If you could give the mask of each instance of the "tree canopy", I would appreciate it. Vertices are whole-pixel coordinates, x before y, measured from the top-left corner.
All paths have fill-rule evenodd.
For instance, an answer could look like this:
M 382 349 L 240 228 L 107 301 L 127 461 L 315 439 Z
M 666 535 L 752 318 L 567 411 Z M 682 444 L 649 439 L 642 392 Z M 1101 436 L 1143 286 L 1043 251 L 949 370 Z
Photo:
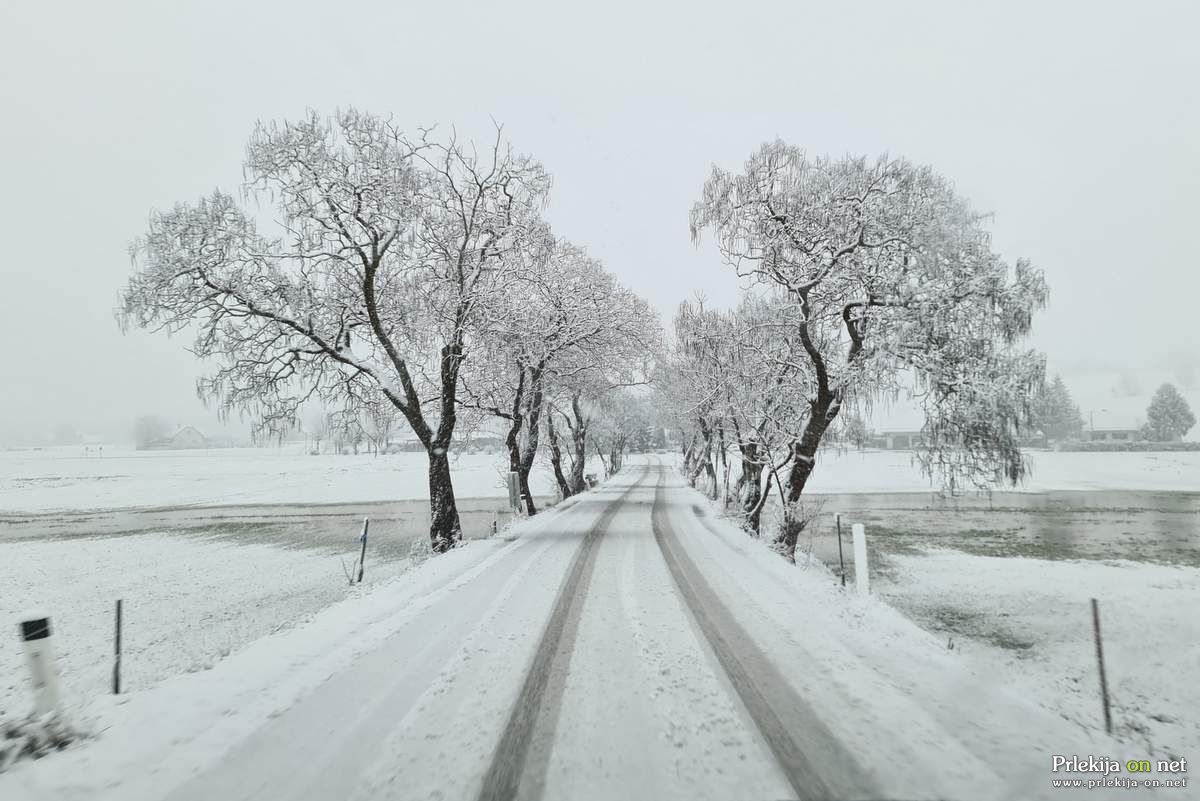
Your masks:
M 1161 385 L 1155 393 L 1147 409 L 1147 420 L 1142 433 L 1149 441 L 1175 441 L 1181 439 L 1195 425 L 1196 419 L 1187 401 L 1174 385 L 1168 382 Z
M 777 140 L 761 146 L 737 174 L 715 167 L 690 215 L 693 237 L 711 233 L 727 265 L 746 281 L 751 304 L 763 304 L 764 323 L 742 313 L 726 337 L 745 344 L 772 332 L 757 378 L 771 404 L 784 402 L 796 410 L 781 428 L 787 441 L 786 499 L 790 507 L 798 504 L 824 438 L 846 406 L 867 406 L 905 391 L 912 395 L 924 412 L 924 446 L 919 455 L 923 469 L 948 484 L 991 485 L 999 477 L 1017 483 L 1027 470 L 1017 442 L 1030 421 L 1030 399 L 1044 381 L 1044 359 L 1038 352 L 1020 346 L 1047 294 L 1043 275 L 1024 259 L 1009 265 L 993 251 L 985 220 L 934 170 L 897 158 L 815 157 Z M 796 512 L 782 528 L 780 548 L 790 555 L 804 516 Z M 681 339 L 677 345 L 678 358 L 699 370 L 694 345 Z M 740 380 L 710 368 L 714 385 Z M 696 420 L 700 432 L 710 424 Z

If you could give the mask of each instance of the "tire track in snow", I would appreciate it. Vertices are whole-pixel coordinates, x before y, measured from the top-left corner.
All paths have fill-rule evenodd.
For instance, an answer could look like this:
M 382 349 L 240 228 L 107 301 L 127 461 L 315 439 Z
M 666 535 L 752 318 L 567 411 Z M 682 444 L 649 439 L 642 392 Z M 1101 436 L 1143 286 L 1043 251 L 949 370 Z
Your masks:
M 664 498 L 665 472 L 660 463 L 652 517 L 654 536 L 682 598 L 761 735 L 779 763 L 798 798 L 807 801 L 881 797 L 851 753 L 845 749 L 807 703 L 798 695 L 781 672 L 745 631 L 703 577 L 682 546 L 671 525 Z
M 483 781 L 478 801 L 509 801 L 521 797 L 540 797 L 557 719 L 583 604 L 595 563 L 596 545 L 629 496 L 649 474 L 649 465 L 643 465 L 643 473 L 610 504 L 596 524 L 587 532 L 560 588 L 549 620 Z

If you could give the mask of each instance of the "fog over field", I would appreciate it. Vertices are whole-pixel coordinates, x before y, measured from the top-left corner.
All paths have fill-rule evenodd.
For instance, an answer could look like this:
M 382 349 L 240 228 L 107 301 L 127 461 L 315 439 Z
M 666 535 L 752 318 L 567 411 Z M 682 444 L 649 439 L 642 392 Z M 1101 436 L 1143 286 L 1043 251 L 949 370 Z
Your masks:
M 1064 375 L 1084 409 L 1102 410 L 1123 370 L 1139 371 L 1143 394 L 1165 380 L 1197 380 L 1200 338 L 1179 336 L 1177 298 L 1200 296 L 1200 271 L 1185 267 L 1200 188 L 1200 106 L 1179 100 L 1195 93 L 1197 6 L 1186 2 L 1115 4 L 1016 2 L 983 7 L 942 0 L 914 5 L 774 3 L 740 11 L 722 3 L 618 3 L 571 11 L 553 2 L 504 3 L 461 16 L 450 6 L 215 2 L 175 7 L 139 0 L 124 3 L 51 5 L 25 2 L 8 8 L 0 38 L 3 173 L 0 329 L 10 346 L 0 373 L 0 445 L 43 441 L 61 422 L 111 441 L 127 441 L 134 416 L 148 412 L 221 433 L 192 390 L 197 368 L 182 343 L 136 331 L 122 337 L 111 315 L 129 267 L 125 246 L 143 231 L 148 211 L 238 184 L 245 140 L 258 119 L 296 118 L 310 108 L 327 113 L 351 103 L 392 117 L 401 128 L 453 124 L 466 138 L 486 137 L 494 117 L 518 146 L 538 155 L 556 179 L 547 217 L 567 236 L 585 242 L 619 279 L 670 317 L 680 301 L 702 291 L 715 306 L 731 305 L 734 280 L 707 239 L 697 250 L 689 240 L 687 210 L 714 162 L 732 169 L 759 143 L 776 135 L 816 153 L 891 153 L 932 164 L 993 220 L 996 245 L 1005 258 L 1029 257 L 1046 272 L 1051 298 L 1033 328 L 1033 342 Z M 362 46 L 363 29 L 392 32 L 404 46 Z M 765 68 L 760 55 L 778 51 L 779 63 Z

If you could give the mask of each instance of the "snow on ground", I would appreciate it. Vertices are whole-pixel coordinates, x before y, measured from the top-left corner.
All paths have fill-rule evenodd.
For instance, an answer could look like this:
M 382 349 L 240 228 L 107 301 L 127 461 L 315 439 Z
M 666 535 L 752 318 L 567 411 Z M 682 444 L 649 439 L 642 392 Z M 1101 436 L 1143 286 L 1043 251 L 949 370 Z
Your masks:
M 239 647 L 294 623 L 359 590 L 348 587 L 339 555 L 328 548 L 289 548 L 165 534 L 135 536 L 0 543 L 0 616 L 9 632 L 23 610 L 37 608 L 50 613 L 57 642 L 65 695 L 72 707 L 86 709 L 111 689 L 115 600 L 124 600 L 123 683 L 127 691 L 141 691 L 168 677 L 207 669 Z M 0 718 L 22 716 L 30 706 L 27 673 L 16 636 L 0 636 Z M 369 561 L 365 587 L 396 575 L 409 565 L 406 561 Z M 348 564 L 355 558 L 348 546 L 344 555 Z
M 1060 490 L 1139 490 L 1200 491 L 1200 452 L 1088 453 L 1045 451 L 1027 451 L 1031 466 L 1031 475 L 1025 483 L 1015 488 L 1004 486 L 995 489 L 1034 492 Z M 806 493 L 855 493 L 926 492 L 937 488 L 918 471 L 912 452 L 866 450 L 862 451 L 826 451 L 818 456 L 817 465 L 806 487 Z
M 973 641 L 949 650 L 944 634 L 923 631 L 880 594 L 865 600 L 843 590 L 820 564 L 793 568 L 712 509 L 672 473 L 664 478 L 669 520 L 701 574 L 774 665 L 891 794 L 900 797 L 1012 798 L 1063 797 L 1049 786 L 1051 753 L 1143 757 L 1155 749 L 1190 758 L 1195 750 L 1195 630 L 1196 570 L 934 554 L 899 563 L 931 602 L 976 603 L 983 614 L 1016 619 L 1007 635 L 1048 641 L 1045 653 L 990 653 Z M 262 637 L 205 670 L 179 675 L 121 697 L 97 696 L 86 712 L 103 737 L 41 762 L 21 764 L 0 778 L 0 797 L 16 799 L 154 799 L 177 787 L 184 798 L 329 797 L 468 797 L 477 788 L 580 539 L 641 470 L 632 465 L 609 487 L 511 529 L 508 536 L 469 544 L 312 615 L 306 623 Z M 547 788 L 561 797 L 596 799 L 617 786 L 665 798 L 729 798 L 728 788 L 776 782 L 724 678 L 677 597 L 649 528 L 653 479 L 632 495 L 599 543 L 561 699 L 561 725 L 546 767 Z M 1113 654 L 1110 667 L 1121 727 L 1112 739 L 1086 711 L 1088 622 L 1078 620 L 1079 601 L 1091 592 L 1101 597 Z M 1138 631 L 1150 648 L 1133 649 Z
M 735 612 L 775 663 L 791 667 L 790 677 L 842 740 L 869 763 L 891 797 L 1000 798 L 1060 797 L 1050 789 L 1050 753 L 1120 753 L 1101 730 L 1076 728 L 1000 683 L 877 597 L 862 598 L 845 588 L 818 562 L 795 567 L 785 562 L 761 540 L 752 540 L 731 520 L 716 518 L 700 493 L 691 493 L 691 506 L 712 537 L 692 537 L 689 550 L 727 597 L 746 596 Z
M 330 687 L 297 714 L 316 713 L 310 723 L 267 745 L 284 749 L 294 781 L 307 782 L 319 798 L 323 785 L 359 778 L 352 770 L 309 770 L 328 766 L 325 758 L 363 759 L 400 720 L 389 715 L 388 700 L 397 693 L 408 703 L 452 689 L 464 666 L 481 687 L 519 685 L 526 663 L 510 651 L 536 639 L 541 627 L 521 615 L 496 616 L 495 607 L 516 592 L 547 602 L 579 541 L 572 538 L 530 539 L 558 521 L 558 511 L 515 525 L 501 538 L 472 542 L 316 614 L 305 624 L 262 637 L 207 670 L 172 677 L 151 688 L 120 696 L 100 696 L 87 711 L 94 729 L 103 729 L 103 735 L 44 761 L 20 763 L 0 778 L 0 797 L 7 799 L 155 799 L 184 783 L 189 776 L 224 760 L 265 725 L 285 715 L 322 686 Z M 361 744 L 330 737 L 331 721 L 346 719 L 379 735 Z M 478 638 L 503 628 L 487 664 L 461 664 L 486 656 L 468 635 Z M 259 788 L 242 783 L 237 791 L 257 798 L 280 797 L 283 787 Z M 528 566 L 552 550 L 552 562 L 530 580 Z M 424 749 L 468 750 L 461 741 L 439 743 L 426 740 Z M 464 715 L 498 715 L 494 708 L 474 707 L 461 710 Z M 426 720 L 435 724 L 448 708 L 430 709 Z M 458 760 L 447 756 L 434 765 L 452 771 Z M 595 522 L 598 513 L 583 514 L 578 524 L 585 527 Z M 459 669 L 445 670 L 452 657 Z M 574 498 L 559 508 L 571 509 Z
M 0 778 L 4 799 L 155 799 L 177 789 L 179 799 L 474 797 L 581 539 L 642 471 L 630 467 L 606 489 L 515 527 L 509 537 L 472 543 L 316 615 L 308 624 L 262 638 L 205 671 L 174 677 L 150 689 L 99 700 L 93 713 L 106 730 L 101 738 L 39 762 L 21 764 Z M 824 568 L 793 568 L 733 526 L 704 512 L 702 498 L 666 474 L 667 517 L 702 576 L 782 675 L 870 771 L 888 797 L 1063 798 L 1050 788 L 1049 753 L 1121 753 L 1117 743 L 1034 706 L 884 603 L 841 591 Z M 595 545 L 594 565 L 570 655 L 544 775 L 548 797 L 729 798 L 741 791 L 759 797 L 785 797 L 771 758 L 686 610 L 664 565 L 650 526 L 656 474 L 652 471 Z
M 1153 565 L 1125 561 L 1097 562 L 979 556 L 935 548 L 919 555 L 889 554 L 889 577 L 872 582 L 874 591 L 928 628 L 955 640 L 955 651 L 984 674 L 994 676 L 1002 686 L 1049 709 L 1082 728 L 1095 729 L 1102 725 L 1098 672 L 1092 634 L 1091 597 L 1099 600 L 1105 657 L 1116 735 L 1131 751 L 1142 749 L 1160 759 L 1200 755 L 1200 570 L 1193 567 Z
M 423 453 L 414 452 L 384 455 L 311 455 L 292 445 L 279 448 L 240 448 L 182 451 L 139 451 L 129 448 L 106 447 L 102 456 L 83 455 L 81 447 L 0 452 L 0 512 L 33 512 L 189 505 L 275 504 L 292 503 L 315 504 L 428 498 L 427 460 Z M 457 497 L 504 497 L 507 493 L 501 474 L 506 468 L 506 459 L 498 453 L 459 454 L 451 464 Z M 531 479 L 531 487 L 536 495 L 554 495 L 553 476 L 543 463 Z M 600 465 L 589 464 L 589 472 Z
M 414 509 L 372 519 L 367 584 L 394 577 L 409 566 L 410 541 L 424 541 L 428 511 L 425 456 L 416 452 L 384 456 L 310 456 L 293 447 L 164 452 L 105 447 L 104 456 L 83 456 L 78 448 L 0 452 L 0 621 L 13 622 L 21 610 L 47 609 L 57 633 L 68 697 L 85 710 L 111 687 L 113 604 L 124 600 L 124 685 L 130 689 L 143 689 L 171 676 L 206 669 L 235 650 L 277 629 L 294 624 L 351 593 L 344 576 L 342 558 L 349 564 L 355 559 L 357 519 L 311 519 L 294 506 L 273 520 L 270 508 L 258 509 L 254 520 L 214 517 L 211 525 L 164 519 L 160 528 L 136 520 L 101 521 L 94 515 L 76 515 L 65 525 L 42 525 L 32 539 L 24 533 L 6 541 L 5 530 L 28 528 L 25 511 L 56 522 L 53 511 L 263 502 L 315 504 L 378 498 L 413 499 Z M 15 637 L 0 637 L 0 719 L 23 715 L 30 703 L 23 658 Z M 499 454 L 462 455 L 453 465 L 459 498 L 500 498 L 507 494 L 498 476 Z M 483 530 L 492 514 L 463 503 L 464 527 Z M 534 485 L 550 492 L 549 475 Z M 120 537 L 135 526 L 145 533 Z
M 308 455 L 295 446 L 280 448 L 215 449 L 208 451 L 139 451 L 106 447 L 103 456 L 83 456 L 79 448 L 0 452 L 0 513 L 104 509 L 151 506 L 302 503 L 307 504 L 415 499 L 428 497 L 425 455 L 418 453 L 371 456 Z M 1200 452 L 1162 453 L 1068 453 L 1031 451 L 1033 474 L 1021 491 L 1113 489 L 1197 490 L 1200 486 Z M 908 451 L 829 451 L 822 454 L 807 490 L 812 493 L 929 492 L 931 483 L 919 473 Z M 507 494 L 500 476 L 505 461 L 500 454 L 459 454 L 452 467 L 458 497 L 502 497 Z M 554 482 L 544 462 L 540 462 L 532 484 L 535 494 L 554 495 Z M 600 465 L 592 461 L 587 469 L 600 473 Z

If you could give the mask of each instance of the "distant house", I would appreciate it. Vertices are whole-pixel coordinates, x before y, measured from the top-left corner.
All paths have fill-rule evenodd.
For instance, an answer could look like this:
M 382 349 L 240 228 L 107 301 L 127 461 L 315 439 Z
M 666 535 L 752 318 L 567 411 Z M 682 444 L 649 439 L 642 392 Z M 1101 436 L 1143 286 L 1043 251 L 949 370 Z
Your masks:
M 203 449 L 211 447 L 211 441 L 193 426 L 183 426 L 171 435 L 157 440 L 147 445 L 146 449 L 176 450 L 189 449 Z
M 496 452 L 505 446 L 506 438 L 498 434 L 487 432 L 480 432 L 456 442 L 456 447 L 461 447 L 468 452 Z
M 1141 398 L 1111 399 L 1105 408 L 1088 412 L 1080 439 L 1086 442 L 1135 442 L 1144 440 L 1142 412 L 1147 401 Z
M 883 430 L 877 439 L 881 447 L 891 450 L 905 450 L 912 449 L 920 445 L 924 439 L 921 430 Z
M 1140 427 L 1115 427 L 1107 426 L 1093 428 L 1085 432 L 1085 439 L 1094 442 L 1134 442 L 1143 440 L 1143 435 Z

